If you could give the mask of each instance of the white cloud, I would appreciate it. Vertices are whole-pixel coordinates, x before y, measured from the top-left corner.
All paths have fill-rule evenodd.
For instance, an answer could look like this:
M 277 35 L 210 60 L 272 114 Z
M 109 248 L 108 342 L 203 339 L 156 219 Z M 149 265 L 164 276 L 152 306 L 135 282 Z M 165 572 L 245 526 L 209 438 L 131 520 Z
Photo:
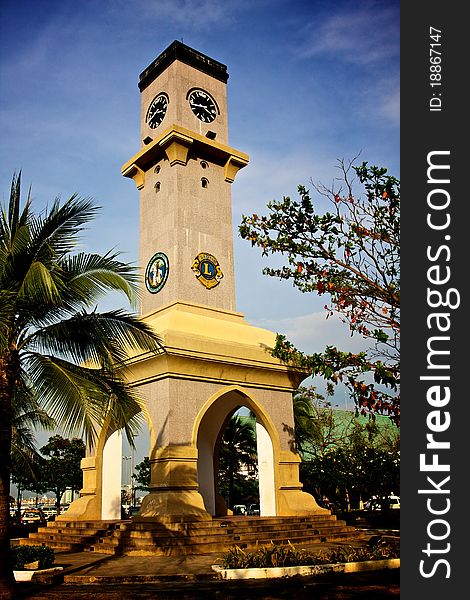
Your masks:
M 399 51 L 399 25 L 397 5 L 382 9 L 378 3 L 369 2 L 346 11 L 340 6 L 340 12 L 327 18 L 322 22 L 310 23 L 307 29 L 308 40 L 301 49 L 301 55 L 305 57 L 320 56 L 325 56 L 338 59 L 345 62 L 366 65 L 377 63 L 396 55 Z
M 171 23 L 178 25 L 187 30 L 188 24 L 195 28 L 200 28 L 204 29 L 216 23 L 229 22 L 234 14 L 244 3 L 236 2 L 228 0 L 221 2 L 218 0 L 139 0 L 133 4 L 138 4 L 141 14 L 147 18 L 158 18 L 159 22 Z
M 387 119 L 392 121 L 398 124 L 400 119 L 400 92 L 398 84 L 393 85 L 392 89 L 386 93 L 379 104 L 378 109 L 378 113 L 382 115 Z
M 257 320 L 257 325 L 284 335 L 301 350 L 307 353 L 321 352 L 328 346 L 334 346 L 343 351 L 359 352 L 366 349 L 370 344 L 358 335 L 351 337 L 347 324 L 343 323 L 337 316 L 326 318 L 326 311 L 319 311 L 291 318 Z
M 298 199 L 297 188 L 299 184 L 310 187 L 310 178 L 328 184 L 337 173 L 335 169 L 336 157 L 333 153 L 330 158 L 320 155 L 315 149 L 311 148 L 303 152 L 294 148 L 288 152 L 283 153 L 281 145 L 267 149 L 259 148 L 254 152 L 250 154 L 250 162 L 246 169 L 240 172 L 233 191 L 235 217 L 257 211 L 263 214 L 267 213 L 266 204 L 273 200 L 282 200 L 283 196 L 289 196 L 293 199 Z

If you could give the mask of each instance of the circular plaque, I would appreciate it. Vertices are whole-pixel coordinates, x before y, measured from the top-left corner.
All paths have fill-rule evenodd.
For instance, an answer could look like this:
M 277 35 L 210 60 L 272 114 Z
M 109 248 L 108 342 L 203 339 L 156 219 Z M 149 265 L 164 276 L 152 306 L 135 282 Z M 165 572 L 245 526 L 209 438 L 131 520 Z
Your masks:
M 154 254 L 148 263 L 145 274 L 145 282 L 147 289 L 150 293 L 158 293 L 164 286 L 167 280 L 169 272 L 169 263 L 168 258 L 163 252 L 159 252 Z
M 220 266 L 216 257 L 209 253 L 201 252 L 196 257 L 191 268 L 195 274 L 200 283 L 208 289 L 211 289 L 219 284 L 223 276 Z

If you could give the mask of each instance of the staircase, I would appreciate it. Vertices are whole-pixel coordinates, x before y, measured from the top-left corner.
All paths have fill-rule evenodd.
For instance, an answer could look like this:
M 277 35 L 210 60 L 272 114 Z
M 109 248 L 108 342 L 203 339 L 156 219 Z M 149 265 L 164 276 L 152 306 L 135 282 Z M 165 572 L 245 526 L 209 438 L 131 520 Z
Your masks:
M 110 535 L 115 527 L 119 527 L 124 521 L 95 521 L 85 522 L 77 521 L 73 522 L 61 521 L 48 522 L 46 527 L 39 527 L 37 531 L 29 534 L 28 538 L 19 538 L 19 545 L 46 545 L 58 551 L 87 551 L 99 539 L 105 536 Z
M 348 526 L 333 515 L 320 515 L 300 517 L 232 517 L 216 518 L 207 522 L 172 522 L 164 519 L 157 521 L 137 521 L 51 522 L 20 542 L 23 545 L 47 545 L 59 551 L 87 551 L 112 555 L 174 555 L 207 554 L 227 551 L 230 546 L 238 545 L 242 548 L 250 550 L 259 545 L 274 543 L 278 544 L 290 542 L 296 546 L 357 539 L 358 535 L 354 527 Z

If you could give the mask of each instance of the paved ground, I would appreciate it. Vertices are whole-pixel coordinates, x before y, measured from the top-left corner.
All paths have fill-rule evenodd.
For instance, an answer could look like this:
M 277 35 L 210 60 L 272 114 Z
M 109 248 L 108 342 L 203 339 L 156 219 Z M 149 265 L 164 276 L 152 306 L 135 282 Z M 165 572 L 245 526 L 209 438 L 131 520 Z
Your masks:
M 169 582 L 157 584 L 143 584 L 80 586 L 62 584 L 57 586 L 32 589 L 23 588 L 17 597 L 21 599 L 50 600 L 140 600 L 146 599 L 171 600 L 284 600 L 288 598 L 298 600 L 350 600 L 359 598 L 363 600 L 396 600 L 400 598 L 399 576 L 398 569 L 381 572 L 354 574 L 311 580 L 313 578 L 263 581 L 241 581 L 234 583 L 226 581 L 202 582 Z
M 50 583 L 18 583 L 18 598 L 42 600 L 137 600 L 153 598 L 159 600 L 212 600 L 249 600 L 254 599 L 275 600 L 279 599 L 348 600 L 355 598 L 367 600 L 397 599 L 400 595 L 399 578 L 399 569 L 369 572 L 266 580 L 220 581 L 211 567 L 219 555 L 205 555 L 182 557 L 136 557 L 128 556 L 118 557 L 86 552 L 75 553 L 61 552 L 56 554 L 55 565 L 65 567 L 60 576 Z

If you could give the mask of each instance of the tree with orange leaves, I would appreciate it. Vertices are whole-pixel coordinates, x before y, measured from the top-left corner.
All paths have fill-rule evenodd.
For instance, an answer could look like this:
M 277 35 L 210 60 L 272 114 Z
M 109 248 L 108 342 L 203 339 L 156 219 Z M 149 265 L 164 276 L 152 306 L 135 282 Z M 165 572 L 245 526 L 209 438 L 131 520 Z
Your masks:
M 356 167 L 353 161 L 339 160 L 341 179 L 332 188 L 312 184 L 319 197 L 328 199 L 332 209 L 325 212 L 317 211 L 309 191 L 303 186 L 298 186 L 299 200 L 292 200 L 288 197 L 268 203 L 268 216 L 243 216 L 239 230 L 242 237 L 261 249 L 264 255 L 279 254 L 286 257 L 286 264 L 280 268 L 264 268 L 265 275 L 291 280 L 301 292 L 329 296 L 329 301 L 324 307 L 328 317 L 336 313 L 347 323 L 351 332 L 371 341 L 370 350 L 356 353 L 345 352 L 328 345 L 323 352 L 309 355 L 297 349 L 282 335 L 278 335 L 273 354 L 289 363 L 310 368 L 313 375 L 323 376 L 330 388 L 343 381 L 361 414 L 388 414 L 398 425 L 400 412 L 399 384 L 400 302 L 400 193 L 399 180 L 387 174 L 387 169 L 363 163 Z

